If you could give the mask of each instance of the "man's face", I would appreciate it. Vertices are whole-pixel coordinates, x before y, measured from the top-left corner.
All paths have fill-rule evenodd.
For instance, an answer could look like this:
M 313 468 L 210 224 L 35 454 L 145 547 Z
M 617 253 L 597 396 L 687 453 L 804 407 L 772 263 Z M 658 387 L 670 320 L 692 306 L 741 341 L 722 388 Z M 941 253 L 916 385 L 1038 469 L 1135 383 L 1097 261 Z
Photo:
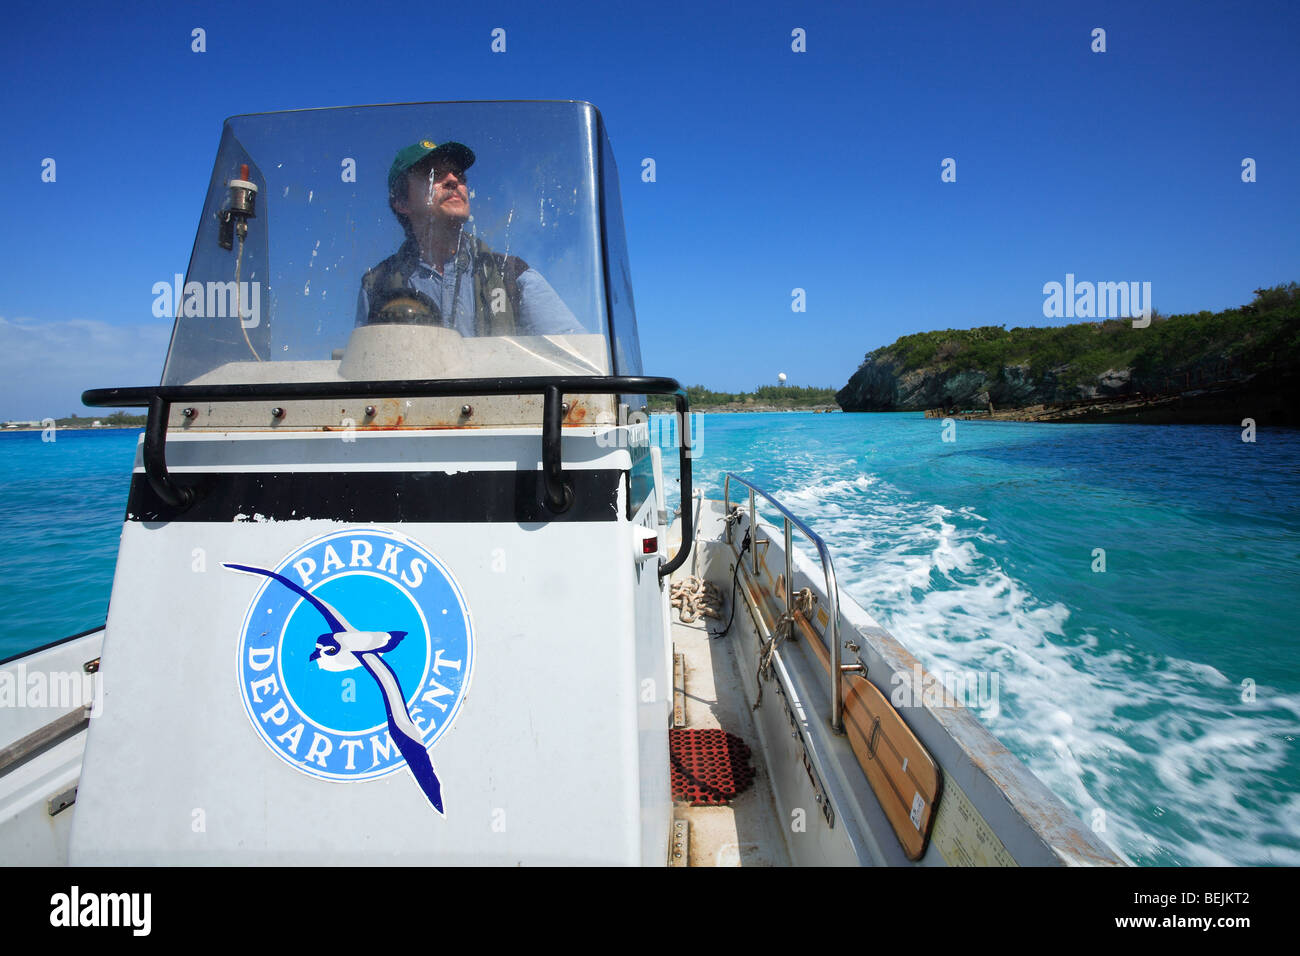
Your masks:
M 413 166 L 407 177 L 407 196 L 396 200 L 395 207 L 408 217 L 417 233 L 431 225 L 448 226 L 454 224 L 463 224 L 469 217 L 469 199 L 467 181 L 464 171 L 450 159 L 441 158 L 433 162 L 422 162 Z

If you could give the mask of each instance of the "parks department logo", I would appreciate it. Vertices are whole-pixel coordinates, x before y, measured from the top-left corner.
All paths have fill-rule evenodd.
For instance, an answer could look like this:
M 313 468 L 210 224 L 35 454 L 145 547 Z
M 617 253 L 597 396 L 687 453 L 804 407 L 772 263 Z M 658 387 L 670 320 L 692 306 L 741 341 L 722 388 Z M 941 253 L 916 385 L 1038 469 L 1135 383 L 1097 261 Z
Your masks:
M 452 725 L 469 685 L 474 653 L 471 617 L 455 578 L 433 554 L 408 537 L 378 528 L 330 533 L 303 545 L 271 569 L 227 562 L 225 568 L 264 579 L 246 614 L 238 649 L 237 668 L 244 706 L 257 732 L 274 753 L 300 771 L 324 779 L 345 782 L 372 780 L 407 766 L 434 808 L 443 814 L 442 788 L 428 751 Z

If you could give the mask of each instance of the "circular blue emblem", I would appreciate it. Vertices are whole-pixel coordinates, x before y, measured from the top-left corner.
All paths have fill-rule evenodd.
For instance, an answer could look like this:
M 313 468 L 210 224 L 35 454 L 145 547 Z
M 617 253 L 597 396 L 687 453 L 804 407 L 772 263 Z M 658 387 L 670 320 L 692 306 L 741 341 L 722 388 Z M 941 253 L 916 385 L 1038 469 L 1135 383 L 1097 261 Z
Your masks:
M 440 560 L 416 541 L 390 530 L 364 529 L 329 533 L 302 546 L 271 569 L 227 562 L 227 569 L 261 577 L 262 583 L 247 612 L 238 646 L 237 673 L 247 715 L 263 741 L 282 759 L 304 773 L 329 780 L 351 782 L 378 778 L 407 765 L 435 808 L 442 813 L 441 787 L 427 750 L 449 729 L 461 706 L 472 674 L 474 648 L 472 620 L 459 586 Z

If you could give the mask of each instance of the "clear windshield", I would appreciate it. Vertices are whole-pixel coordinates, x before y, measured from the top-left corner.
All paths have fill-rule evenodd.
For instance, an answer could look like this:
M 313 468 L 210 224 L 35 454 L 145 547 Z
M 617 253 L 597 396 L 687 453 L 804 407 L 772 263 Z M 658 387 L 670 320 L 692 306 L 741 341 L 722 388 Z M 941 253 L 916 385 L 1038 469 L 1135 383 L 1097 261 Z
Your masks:
M 176 321 L 163 384 L 400 379 L 640 372 L 636 343 L 634 319 L 617 349 L 610 342 L 600 178 L 603 158 L 606 218 L 622 228 L 614 169 L 595 108 L 581 103 L 455 103 L 349 108 L 240 116 L 227 120 L 186 279 L 169 290 Z M 618 326 L 631 297 L 618 290 Z M 620 261 L 614 271 L 621 284 L 627 263 Z M 622 235 L 609 245 L 622 258 Z

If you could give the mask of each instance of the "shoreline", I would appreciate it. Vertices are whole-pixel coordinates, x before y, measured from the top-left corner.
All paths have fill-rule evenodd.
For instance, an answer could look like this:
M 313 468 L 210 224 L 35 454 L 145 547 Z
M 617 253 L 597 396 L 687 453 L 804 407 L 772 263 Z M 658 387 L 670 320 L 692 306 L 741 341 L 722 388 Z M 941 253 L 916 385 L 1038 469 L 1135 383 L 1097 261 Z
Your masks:
M 925 411 L 926 418 L 950 418 L 968 420 L 1095 424 L 1137 424 L 1232 425 L 1245 428 L 1248 424 L 1300 427 L 1300 414 L 1297 410 L 1297 394 L 1300 390 L 1300 380 L 1293 378 L 1272 381 L 1267 388 L 1259 384 L 1218 383 L 1172 392 L 1144 394 L 1138 392 L 1057 403 L 1040 403 L 998 409 L 990 403 L 986 407 L 932 408 Z
M 787 407 L 763 404 L 748 405 L 737 403 L 730 403 L 721 405 L 709 405 L 691 406 L 690 413 L 723 414 L 757 412 L 766 413 L 809 412 L 829 414 L 842 412 L 838 405 L 828 405 Z M 674 412 L 672 407 L 657 409 L 650 409 L 649 414 L 668 414 Z
M 51 427 L 57 431 L 86 431 L 95 432 L 121 430 L 143 430 L 145 425 L 79 426 L 57 425 Z M 19 426 L 9 427 L 0 427 L 0 434 L 14 432 L 41 432 L 52 426 Z

